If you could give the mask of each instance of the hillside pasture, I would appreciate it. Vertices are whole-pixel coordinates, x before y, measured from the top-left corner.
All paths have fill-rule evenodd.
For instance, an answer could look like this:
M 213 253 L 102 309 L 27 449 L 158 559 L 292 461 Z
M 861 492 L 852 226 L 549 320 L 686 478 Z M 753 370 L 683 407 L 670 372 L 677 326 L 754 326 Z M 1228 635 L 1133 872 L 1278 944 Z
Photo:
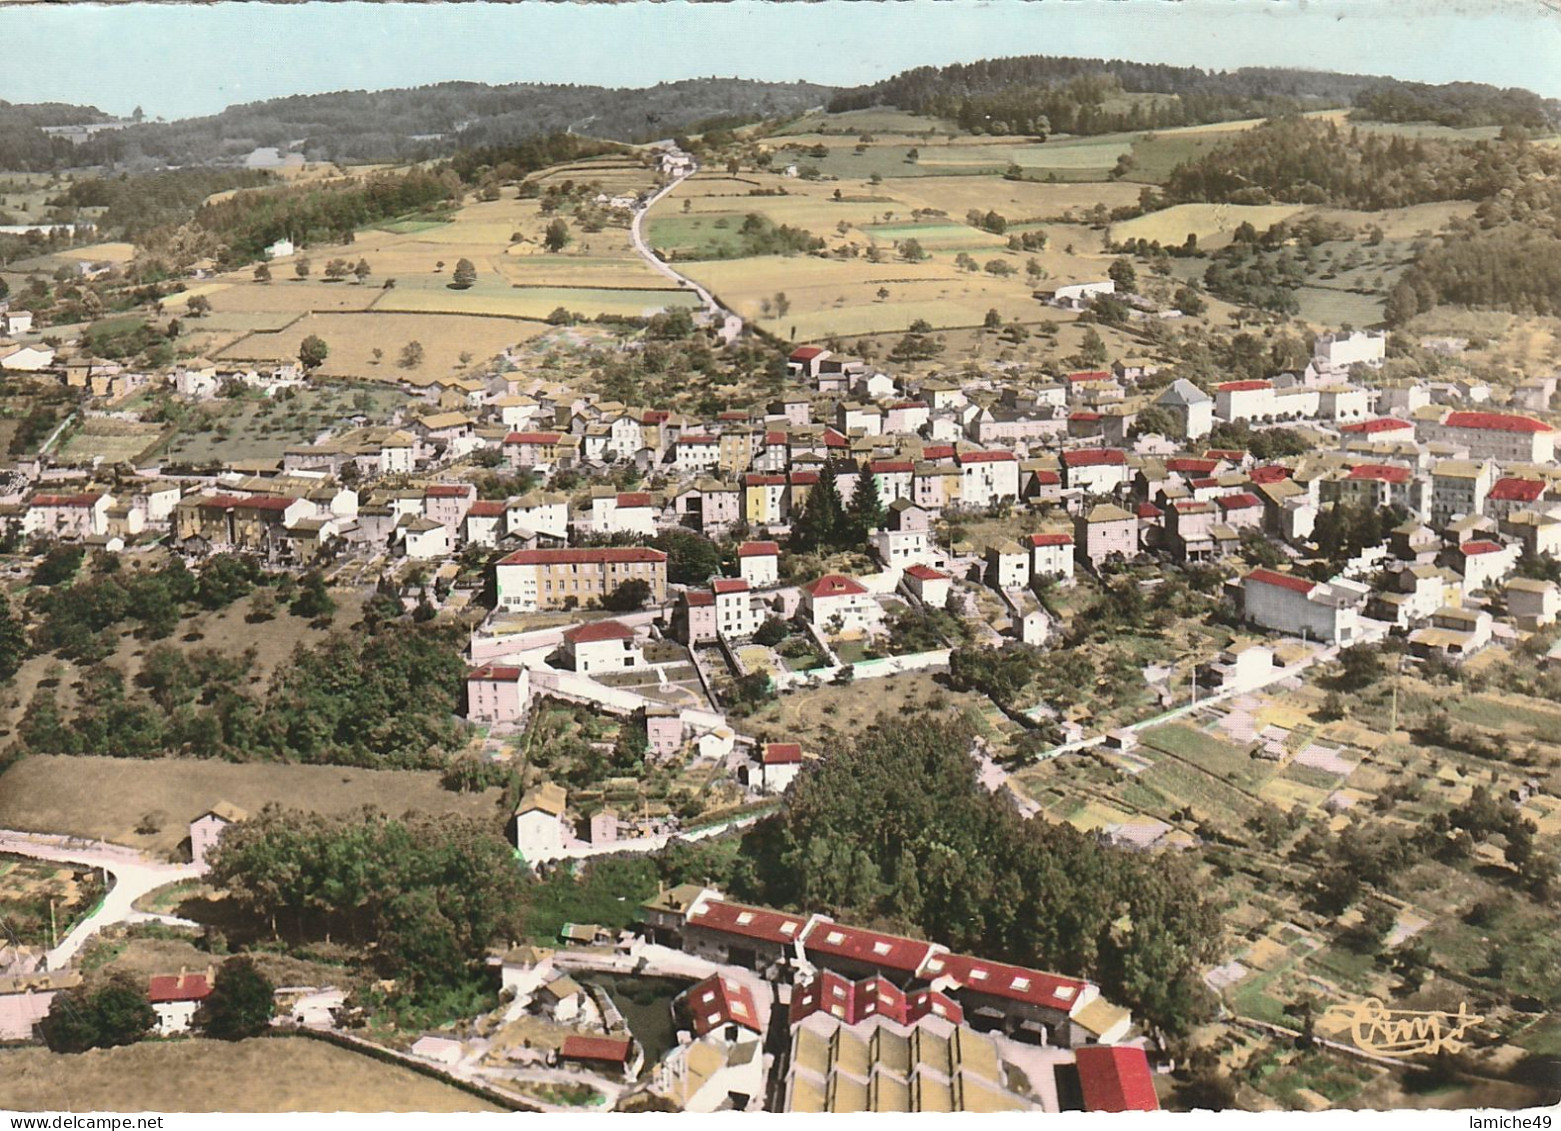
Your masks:
M 133 760 L 90 756 L 34 755 L 14 764 L 0 779 L 0 827 L 101 839 L 161 855 L 175 853 L 188 836 L 188 823 L 222 800 L 255 814 L 267 804 L 329 815 L 347 814 L 369 804 L 395 817 L 412 810 L 498 822 L 500 790 L 458 794 L 444 789 L 436 772 L 264 763 L 241 764 L 180 759 Z M 146 814 L 161 814 L 156 833 L 136 832 Z
M 1199 249 L 1212 250 L 1228 245 L 1235 230 L 1243 223 L 1250 223 L 1260 234 L 1273 225 L 1290 219 L 1306 210 L 1305 205 L 1283 205 L 1182 204 L 1146 214 L 1130 220 L 1112 224 L 1109 230 L 1111 241 L 1120 243 L 1140 239 L 1159 242 L 1163 246 L 1181 246 L 1189 234 L 1196 235 Z
M 465 367 L 459 358 L 464 353 L 471 353 L 473 361 L 482 361 L 545 330 L 539 323 L 459 314 L 430 317 L 416 314 L 377 311 L 363 313 L 319 314 L 300 318 L 281 330 L 253 332 L 218 352 L 215 360 L 229 362 L 277 363 L 296 359 L 302 340 L 311 334 L 320 336 L 329 346 L 329 355 L 318 371 L 319 377 L 388 381 L 424 374 L 432 377 L 456 372 Z M 416 339 L 424 348 L 424 361 L 414 370 L 401 369 L 397 361 L 403 346 Z M 372 350 L 382 349 L 383 358 L 376 363 Z
M 209 1040 L 159 1041 L 77 1054 L 52 1053 L 42 1048 L 23 1048 L 0 1052 L 0 1107 L 21 1111 L 282 1112 L 491 1112 L 499 1109 L 468 1093 L 410 1070 L 319 1041 L 296 1038 L 255 1038 L 233 1043 Z

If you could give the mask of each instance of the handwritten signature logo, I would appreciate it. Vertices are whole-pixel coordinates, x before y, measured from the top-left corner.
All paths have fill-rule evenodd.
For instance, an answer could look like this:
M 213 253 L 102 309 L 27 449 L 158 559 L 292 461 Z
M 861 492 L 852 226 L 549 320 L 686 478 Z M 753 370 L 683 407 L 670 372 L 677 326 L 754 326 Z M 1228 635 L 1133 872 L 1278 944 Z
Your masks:
M 1465 1033 L 1484 1022 L 1485 1017 L 1469 1013 L 1467 1003 L 1460 1003 L 1456 1012 L 1441 1010 L 1390 1010 L 1379 999 L 1367 998 L 1355 1003 L 1331 1006 L 1319 1020 L 1319 1025 L 1333 1031 L 1347 1031 L 1356 1046 L 1363 1051 L 1386 1057 L 1403 1058 L 1420 1055 L 1431 1055 L 1444 1050 L 1453 1054 L 1463 1050 Z

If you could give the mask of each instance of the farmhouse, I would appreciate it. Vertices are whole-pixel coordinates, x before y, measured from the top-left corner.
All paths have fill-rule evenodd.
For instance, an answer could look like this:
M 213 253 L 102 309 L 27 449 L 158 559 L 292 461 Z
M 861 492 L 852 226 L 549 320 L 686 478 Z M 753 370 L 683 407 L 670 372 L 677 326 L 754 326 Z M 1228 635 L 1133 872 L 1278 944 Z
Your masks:
M 1240 584 L 1243 615 L 1252 623 L 1284 633 L 1335 644 L 1351 644 L 1358 634 L 1358 617 L 1363 594 L 1335 583 L 1317 583 L 1296 575 L 1260 568 L 1249 572 Z
M 214 970 L 209 966 L 204 973 L 196 974 L 181 970 L 178 974 L 153 976 L 149 982 L 148 999 L 157 1015 L 156 1029 L 159 1036 L 165 1037 L 187 1032 L 191 1029 L 199 1006 L 212 992 Z
M 818 632 L 832 631 L 838 633 L 873 631 L 882 623 L 883 613 L 880 605 L 864 586 L 853 578 L 838 574 L 829 574 L 803 587 L 801 607 L 804 615 Z
M 487 664 L 470 671 L 466 678 L 467 698 L 467 718 L 475 724 L 506 725 L 523 722 L 526 718 L 530 695 L 528 670 L 524 667 Z
M 588 674 L 635 669 L 644 665 L 644 655 L 633 630 L 616 620 L 600 620 L 577 625 L 563 632 L 563 660 L 571 669 L 581 674 Z

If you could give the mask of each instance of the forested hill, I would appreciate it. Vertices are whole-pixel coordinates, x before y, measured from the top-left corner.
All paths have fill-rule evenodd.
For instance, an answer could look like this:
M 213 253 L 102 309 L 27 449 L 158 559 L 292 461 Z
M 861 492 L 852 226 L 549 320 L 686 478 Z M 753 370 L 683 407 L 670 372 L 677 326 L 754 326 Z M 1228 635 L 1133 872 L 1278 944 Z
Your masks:
M 1471 82 L 1431 86 L 1378 77 L 1276 68 L 1245 68 L 1226 72 L 1117 60 L 1039 56 L 1027 56 L 909 70 L 875 85 L 842 92 L 831 101 L 830 110 L 842 111 L 880 105 L 948 119 L 973 132 L 1069 133 L 1090 134 L 1141 129 L 1157 129 L 1312 109 L 1354 106 L 1363 114 L 1395 121 L 1432 121 L 1451 126 L 1510 125 L 1539 128 L 1561 120 L 1561 102 L 1543 99 L 1525 90 L 1503 90 Z M 1124 95 L 1167 95 L 1175 98 L 1129 98 Z
M 302 95 L 230 107 L 217 115 L 165 123 L 151 123 L 99 134 L 77 147 L 45 135 L 38 128 L 0 116 L 0 152 L 14 151 L 22 158 L 0 166 L 34 170 L 92 164 L 139 166 L 234 163 L 258 147 L 297 148 L 310 160 L 387 163 L 445 157 L 461 149 L 511 144 L 531 137 L 566 131 L 602 139 L 640 142 L 696 130 L 710 124 L 728 125 L 788 116 L 825 104 L 836 90 L 822 85 L 709 78 L 663 84 L 646 89 L 610 89 L 589 86 L 518 84 L 502 86 L 457 82 L 407 89 Z

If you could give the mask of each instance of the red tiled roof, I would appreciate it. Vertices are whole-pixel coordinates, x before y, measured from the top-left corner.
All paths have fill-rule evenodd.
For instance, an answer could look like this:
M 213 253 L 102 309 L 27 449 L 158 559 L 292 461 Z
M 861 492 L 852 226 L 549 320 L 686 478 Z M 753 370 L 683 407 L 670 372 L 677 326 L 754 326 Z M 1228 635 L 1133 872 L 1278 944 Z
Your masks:
M 467 513 L 469 517 L 501 517 L 506 513 L 507 507 L 506 502 L 499 500 L 479 500 L 474 502 Z
M 759 1015 L 752 991 L 747 985 L 732 978 L 717 974 L 691 987 L 688 993 L 687 1000 L 695 1033 L 700 1037 L 725 1024 L 737 1024 L 760 1033 Z
M 782 446 L 788 443 L 788 434 L 783 431 L 767 431 L 764 436 L 764 443 L 767 445 L 773 445 Z
M 845 447 L 849 446 L 849 440 L 844 434 L 831 427 L 826 427 L 823 432 L 823 436 L 826 446 L 831 447 Z
M 1119 449 L 1098 448 L 1063 452 L 1061 459 L 1067 468 L 1098 466 L 1118 466 L 1125 465 L 1126 459 L 1125 454 Z
M 809 927 L 803 940 L 809 959 L 826 966 L 830 958 L 852 960 L 864 964 L 908 974 L 918 972 L 932 952 L 932 943 L 891 935 L 817 919 Z
M 1219 498 L 1215 501 L 1224 510 L 1240 509 L 1263 506 L 1261 500 L 1251 493 L 1241 492 Z
M 926 401 L 913 400 L 895 403 L 889 406 L 889 410 L 903 410 L 921 408 L 930 408 Z
M 809 346 L 795 348 L 789 356 L 789 360 L 796 361 L 804 361 L 811 360 L 819 356 L 825 352 L 821 347 Z
M 627 1063 L 632 1047 L 631 1040 L 627 1038 L 593 1037 L 571 1035 L 565 1037 L 560 1053 L 561 1058 L 568 1060 L 580 1060 L 606 1062 L 617 1064 Z
M 1071 535 L 1064 533 L 1039 533 L 1028 536 L 1028 542 L 1032 547 L 1055 546 L 1072 545 L 1074 540 Z
M 1061 478 L 1058 472 L 1046 469 L 1034 471 L 1034 476 L 1035 482 L 1039 485 L 1057 485 L 1061 483 Z
M 564 632 L 564 638 L 572 644 L 579 644 L 618 640 L 634 640 L 634 632 L 626 626 L 615 620 L 603 620 L 574 626 Z
M 730 410 L 719 412 L 717 419 L 731 422 L 742 421 L 749 419 L 750 414 L 743 410 Z
M 500 560 L 499 565 L 537 565 L 572 564 L 647 563 L 665 562 L 667 555 L 661 551 L 645 547 L 578 547 L 572 548 L 520 550 Z
M 854 579 L 840 574 L 828 574 L 804 587 L 805 593 L 814 598 L 818 598 L 865 594 L 868 590 Z
M 940 444 L 938 445 L 924 445 L 922 449 L 922 456 L 924 460 L 929 461 L 951 458 L 956 454 L 953 445 Z
M 819 473 L 810 471 L 796 471 L 789 474 L 790 484 L 794 486 L 802 485 L 806 486 L 815 485 L 819 480 Z
M 961 985 L 975 992 L 1052 1008 L 1068 1013 L 1076 1006 L 1080 997 L 1090 984 L 1085 981 L 1032 969 L 965 955 L 951 954 L 936 957 L 922 976 L 928 978 L 947 973 Z
M 959 462 L 963 464 L 991 462 L 1013 462 L 1018 459 L 1013 452 L 1000 450 L 991 450 L 989 451 L 974 451 L 962 453 L 957 456 Z
M 1071 383 L 1078 383 L 1111 380 L 1113 375 L 1106 371 L 1079 371 L 1067 375 L 1066 380 Z
M 1258 568 L 1246 575 L 1245 581 L 1257 581 L 1262 583 L 1286 588 L 1299 593 L 1308 594 L 1315 588 L 1315 583 L 1305 578 L 1290 574 L 1286 574 L 1263 568 Z
M 1074 1054 L 1086 1112 L 1158 1111 L 1159 1107 L 1152 1076 L 1144 1050 L 1134 1046 L 1081 1046 Z
M 1537 500 L 1544 493 L 1546 485 L 1543 481 L 1512 477 L 1508 477 L 1495 482 L 1487 497 L 1492 500 L 1530 502 Z
M 717 900 L 710 900 L 695 905 L 688 913 L 687 921 L 694 925 L 785 945 L 795 942 L 809 918 L 804 915 L 796 915 Z
M 762 755 L 762 761 L 764 765 L 777 765 L 800 764 L 802 760 L 802 751 L 799 743 L 766 743 Z
M 1460 550 L 1466 557 L 1482 555 L 1502 551 L 1502 545 L 1486 540 L 1478 540 L 1465 543 L 1460 546 Z
M 737 552 L 739 558 L 767 556 L 777 556 L 779 552 L 779 546 L 777 542 L 771 541 L 750 541 L 741 544 Z
M 915 563 L 905 568 L 905 573 L 922 581 L 948 580 L 948 576 L 933 568 L 920 563 Z
M 640 423 L 645 424 L 659 425 L 669 420 L 671 416 L 671 412 L 667 410 L 647 410 L 641 418 Z
M 514 682 L 520 680 L 523 669 L 518 667 L 504 666 L 489 664 L 471 670 L 466 677 L 469 682 L 474 681 Z
M 718 578 L 711 582 L 712 591 L 719 595 L 750 591 L 750 586 L 746 579 Z
M 475 488 L 467 484 L 435 484 L 426 488 L 424 497 L 466 497 L 475 493 Z
M 1223 383 L 1217 386 L 1217 391 L 1225 392 L 1256 391 L 1273 388 L 1272 382 L 1265 380 L 1237 380 Z
M 616 497 L 616 506 L 621 507 L 647 507 L 653 504 L 649 493 L 636 492 L 634 493 L 619 493 Z
M 1245 461 L 1248 455 L 1246 451 L 1238 449 L 1209 449 L 1204 454 L 1204 458 L 1223 460 L 1238 463 Z
M 1443 422 L 1446 427 L 1511 432 L 1546 433 L 1553 431 L 1551 425 L 1527 416 L 1486 412 L 1452 412 Z
M 784 485 L 786 481 L 786 476 L 778 474 L 750 474 L 745 475 L 744 482 L 746 486 L 757 486 Z
M 203 505 L 223 509 L 243 509 L 281 512 L 297 501 L 297 499 L 275 496 L 215 496 L 205 501 Z
M 1101 418 L 1101 413 L 1092 411 L 1076 411 L 1069 414 L 1069 419 L 1070 423 L 1074 421 L 1085 423 L 1098 422 Z
M 42 494 L 34 496 L 30 505 L 40 507 L 92 507 L 103 496 L 97 492 L 71 495 Z
M 1139 505 L 1136 510 L 1137 517 L 1141 519 L 1151 519 L 1161 517 L 1163 513 L 1159 508 L 1150 503 L 1146 502 Z
M 911 473 L 914 469 L 914 462 L 910 460 L 890 460 L 886 459 L 873 461 L 869 465 L 869 470 L 875 474 Z
M 1409 482 L 1413 476 L 1409 468 L 1378 464 L 1363 464 L 1352 467 L 1347 477 L 1351 480 L 1369 480 L 1400 484 Z
M 1397 431 L 1407 429 L 1412 430 L 1413 426 L 1410 422 L 1394 418 L 1377 418 L 1377 419 L 1355 422 L 1338 426 L 1341 432 L 1353 434 L 1377 434 L 1390 431 Z
M 1196 489 L 1200 489 L 1219 486 L 1219 482 L 1217 478 L 1213 477 L 1198 477 L 1190 480 L 1190 485 Z
M 1166 470 L 1182 474 L 1193 473 L 1203 475 L 1211 474 L 1217 467 L 1220 461 L 1215 459 L 1206 459 L 1187 457 L 1180 457 L 1167 460 L 1165 464 Z
M 709 607 L 714 605 L 714 594 L 708 591 L 697 590 L 685 592 L 682 596 L 685 605 L 692 607 Z
M 1251 469 L 1248 477 L 1253 484 L 1267 484 L 1291 477 L 1291 469 L 1282 465 L 1269 465 Z
M 204 973 L 152 976 L 149 983 L 148 998 L 151 1003 L 183 1002 L 204 1000 L 213 991 Z
M 511 444 L 551 445 L 557 443 L 561 438 L 562 433 L 554 432 L 512 432 L 506 436 L 504 443 Z

